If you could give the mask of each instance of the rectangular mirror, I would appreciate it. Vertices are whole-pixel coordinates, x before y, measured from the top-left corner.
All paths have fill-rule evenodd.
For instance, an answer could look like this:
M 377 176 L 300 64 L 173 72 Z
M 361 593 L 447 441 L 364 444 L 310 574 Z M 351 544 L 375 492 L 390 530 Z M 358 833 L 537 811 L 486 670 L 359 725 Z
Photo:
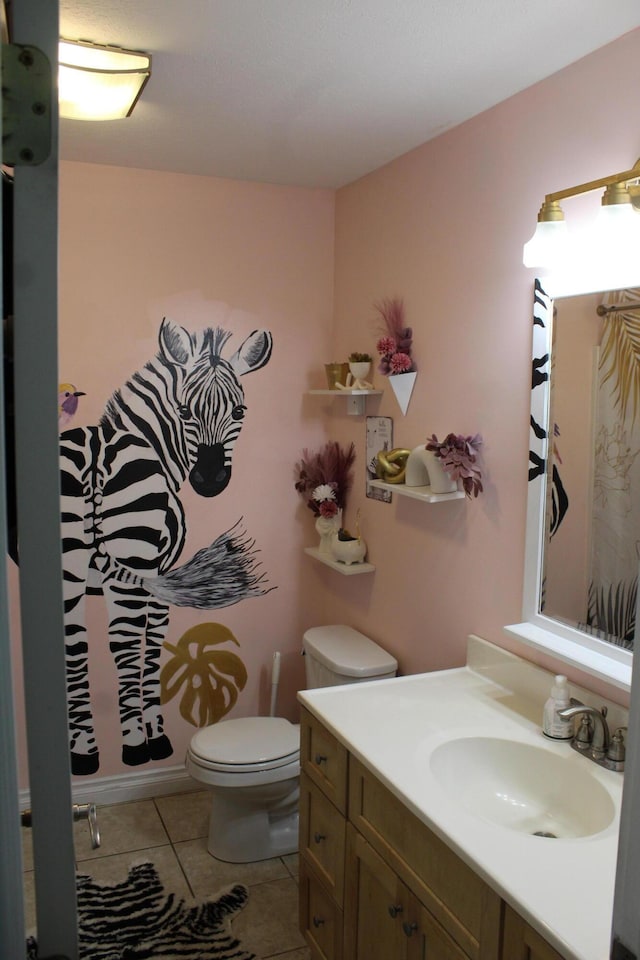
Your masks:
M 534 289 L 531 431 L 524 596 L 524 623 L 506 627 L 507 632 L 625 690 L 630 687 L 640 551 L 640 287 L 594 293 L 577 293 L 554 298 L 539 279 Z

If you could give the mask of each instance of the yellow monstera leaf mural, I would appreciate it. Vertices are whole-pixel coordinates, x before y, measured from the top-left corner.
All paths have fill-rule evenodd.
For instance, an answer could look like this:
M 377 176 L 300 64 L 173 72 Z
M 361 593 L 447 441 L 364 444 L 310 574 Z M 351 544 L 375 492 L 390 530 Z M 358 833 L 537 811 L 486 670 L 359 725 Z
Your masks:
M 160 675 L 161 703 L 168 703 L 184 688 L 180 702 L 180 714 L 188 722 L 197 727 L 202 727 L 219 721 L 234 705 L 247 680 L 247 672 L 243 662 L 235 653 L 227 650 L 211 649 L 230 641 L 240 646 L 236 638 L 228 628 L 218 623 L 203 623 L 195 626 L 186 631 L 175 646 L 165 640 L 164 647 L 174 655 L 163 667 Z

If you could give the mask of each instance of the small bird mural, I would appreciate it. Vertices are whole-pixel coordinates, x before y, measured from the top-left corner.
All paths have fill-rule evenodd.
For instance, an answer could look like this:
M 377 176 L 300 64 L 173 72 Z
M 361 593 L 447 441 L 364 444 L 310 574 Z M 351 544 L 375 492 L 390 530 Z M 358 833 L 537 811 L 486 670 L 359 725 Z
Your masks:
M 63 431 L 69 426 L 78 408 L 78 397 L 87 395 L 84 392 L 76 390 L 75 385 L 68 383 L 61 383 L 59 387 L 58 401 L 59 405 L 58 410 L 59 431 Z

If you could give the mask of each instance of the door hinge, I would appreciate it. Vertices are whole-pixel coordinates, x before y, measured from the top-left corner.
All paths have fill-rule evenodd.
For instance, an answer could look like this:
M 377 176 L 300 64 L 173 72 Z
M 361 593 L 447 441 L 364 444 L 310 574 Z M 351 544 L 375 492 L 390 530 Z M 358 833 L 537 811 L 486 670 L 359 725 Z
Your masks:
M 10 166 L 39 164 L 48 158 L 51 148 L 52 72 L 50 63 L 45 54 L 34 45 L 2 44 L 2 162 Z
M 623 944 L 621 942 L 618 937 L 614 937 L 612 947 L 610 960 L 637 960 L 637 955 Z

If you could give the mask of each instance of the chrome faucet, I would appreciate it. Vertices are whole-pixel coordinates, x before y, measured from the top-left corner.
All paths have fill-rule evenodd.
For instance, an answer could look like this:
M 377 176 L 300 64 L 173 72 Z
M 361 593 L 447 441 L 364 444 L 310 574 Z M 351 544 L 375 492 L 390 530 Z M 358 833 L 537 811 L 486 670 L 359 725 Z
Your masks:
M 624 768 L 624 743 L 622 735 L 622 728 L 616 730 L 616 734 L 612 741 L 607 721 L 607 708 L 603 706 L 601 710 L 576 702 L 571 706 L 559 710 L 558 715 L 565 719 L 571 719 L 577 716 L 582 716 L 582 722 L 578 730 L 574 735 L 571 742 L 572 747 L 603 767 L 621 772 Z
M 610 735 L 608 725 L 606 719 L 606 707 L 603 707 L 601 711 L 596 708 L 580 704 L 558 710 L 558 715 L 565 719 L 570 719 L 580 715 L 584 715 L 595 721 L 590 750 L 592 759 L 599 760 L 606 756 L 610 742 Z

